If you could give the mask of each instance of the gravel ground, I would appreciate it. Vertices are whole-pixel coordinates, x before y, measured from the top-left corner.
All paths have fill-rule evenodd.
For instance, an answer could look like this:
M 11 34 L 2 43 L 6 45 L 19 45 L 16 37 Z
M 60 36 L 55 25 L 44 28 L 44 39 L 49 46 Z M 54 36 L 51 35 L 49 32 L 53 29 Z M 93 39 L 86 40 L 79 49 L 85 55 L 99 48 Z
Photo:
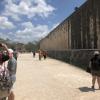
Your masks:
M 94 91 L 90 88 L 91 86 L 91 75 L 80 69 L 76 68 L 76 67 L 60 61 L 48 58 L 46 60 L 42 59 L 41 61 L 38 60 L 38 56 L 37 54 L 35 58 L 32 57 L 32 54 L 20 54 L 18 59 L 17 78 L 16 82 L 14 86 L 14 90 L 16 98 L 14 99 L 19 100 L 100 100 L 100 90 L 97 89 L 98 87 L 96 84 L 96 90 Z

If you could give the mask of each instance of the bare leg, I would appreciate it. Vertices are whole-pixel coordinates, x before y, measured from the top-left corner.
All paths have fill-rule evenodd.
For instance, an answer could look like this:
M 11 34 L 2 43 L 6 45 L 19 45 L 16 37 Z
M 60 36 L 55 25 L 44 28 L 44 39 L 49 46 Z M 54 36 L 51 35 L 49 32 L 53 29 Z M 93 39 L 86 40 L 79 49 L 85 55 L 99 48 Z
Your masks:
M 9 96 L 8 95 L 8 100 L 14 100 L 15 96 L 12 90 Z
M 100 90 L 100 77 L 97 77 L 97 82 Z
M 92 76 L 92 88 L 94 88 L 96 79 L 96 76 Z

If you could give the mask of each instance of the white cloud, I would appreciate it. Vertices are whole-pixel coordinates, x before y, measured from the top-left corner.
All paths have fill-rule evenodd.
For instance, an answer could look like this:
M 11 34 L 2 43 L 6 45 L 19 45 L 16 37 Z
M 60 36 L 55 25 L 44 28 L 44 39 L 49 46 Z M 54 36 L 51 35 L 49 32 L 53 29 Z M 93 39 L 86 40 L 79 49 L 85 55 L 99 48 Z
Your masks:
M 6 34 L 2 33 L 0 33 L 0 38 L 6 39 L 10 37 Z
M 25 28 L 22 30 L 18 30 L 15 35 L 16 35 L 16 39 L 22 41 L 20 42 L 25 42 L 38 40 L 46 36 L 49 31 L 49 29 L 47 25 L 39 25 L 35 26 L 30 22 L 24 22 L 26 23 L 22 23 L 22 26 Z
M 13 2 L 13 0 L 6 0 L 7 4 L 6 3 L 5 13 L 4 11 L 3 15 L 9 16 L 13 17 L 11 16 L 16 16 L 17 20 L 20 14 L 21 15 L 25 15 L 29 18 L 33 17 L 37 15 L 43 17 L 47 17 L 51 14 L 52 14 L 55 9 L 56 8 L 52 7 L 49 3 L 48 5 L 45 0 L 21 0 L 19 4 L 18 5 Z
M 15 27 L 13 23 L 9 21 L 7 17 L 0 16 L 0 28 L 3 29 L 11 29 Z
M 0 16 L 0 29 L 4 29 L 2 30 L 0 30 L 1 34 L 0 32 L 0 37 L 9 38 L 9 39 L 23 42 L 33 41 L 38 40 L 44 37 L 48 34 L 49 30 L 48 25 L 40 25 L 38 21 L 38 25 L 33 25 L 32 22 L 28 21 L 30 22 L 23 22 L 27 20 L 27 21 L 31 19 L 26 19 L 26 17 L 29 18 L 33 18 L 37 20 L 39 18 L 36 16 L 44 17 L 42 18 L 49 17 L 49 15 L 53 14 L 53 13 L 55 9 L 55 8 L 46 2 L 46 0 L 4 0 L 6 1 L 5 6 L 4 12 L 1 15 L 3 16 Z M 9 30 L 9 32 L 5 34 L 2 33 L 2 31 L 6 32 L 7 30 L 5 29 L 12 29 L 14 30 Z M 13 24 L 15 23 L 10 21 L 19 21 L 21 22 L 16 22 L 16 26 Z M 20 19 L 23 18 L 22 20 Z M 24 15 L 26 16 L 23 16 Z M 13 19 L 15 20 L 12 20 Z M 13 29 L 14 28 L 16 29 Z
M 11 14 L 12 16 L 11 15 L 12 19 L 14 19 L 16 21 L 21 21 L 20 17 L 16 14 Z
M 32 8 L 31 11 L 31 12 L 35 12 L 33 13 L 41 16 L 46 17 L 48 17 L 51 13 L 52 15 L 52 13 L 55 9 L 55 8 L 48 4 L 47 4 L 45 0 L 34 0 L 34 2 L 37 6 Z
M 8 38 L 14 41 L 18 41 L 26 43 L 32 41 L 36 41 L 41 39 L 48 35 L 49 32 L 59 24 L 59 23 L 53 25 L 53 26 L 50 30 L 47 25 L 38 25 L 36 26 L 34 25 L 30 22 L 25 22 L 23 23 L 22 23 L 20 27 L 22 27 L 22 29 L 17 30 L 15 33 L 11 32 L 10 32 L 6 34 L 0 33 L 0 37 Z
M 25 22 L 21 24 L 23 26 L 21 27 L 28 28 L 33 28 L 33 24 L 30 22 Z

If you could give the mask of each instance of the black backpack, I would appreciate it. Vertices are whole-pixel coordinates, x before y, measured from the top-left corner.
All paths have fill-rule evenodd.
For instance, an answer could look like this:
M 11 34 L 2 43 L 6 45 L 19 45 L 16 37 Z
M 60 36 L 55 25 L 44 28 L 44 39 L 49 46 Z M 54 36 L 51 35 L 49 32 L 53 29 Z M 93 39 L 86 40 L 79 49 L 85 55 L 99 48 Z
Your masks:
M 100 70 L 100 58 L 98 57 L 95 58 L 95 56 L 91 61 L 91 68 L 95 70 Z

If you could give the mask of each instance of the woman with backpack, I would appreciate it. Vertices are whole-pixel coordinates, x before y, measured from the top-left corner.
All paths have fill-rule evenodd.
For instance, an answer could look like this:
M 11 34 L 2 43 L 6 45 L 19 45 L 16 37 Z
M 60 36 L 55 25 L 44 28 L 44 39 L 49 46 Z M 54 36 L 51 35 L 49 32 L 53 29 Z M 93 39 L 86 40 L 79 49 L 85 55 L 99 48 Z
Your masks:
M 90 88 L 95 89 L 95 83 L 97 79 L 98 86 L 100 90 L 100 55 L 98 51 L 96 51 L 95 50 L 94 55 L 91 59 L 90 61 L 90 65 L 92 77 L 92 87 Z

